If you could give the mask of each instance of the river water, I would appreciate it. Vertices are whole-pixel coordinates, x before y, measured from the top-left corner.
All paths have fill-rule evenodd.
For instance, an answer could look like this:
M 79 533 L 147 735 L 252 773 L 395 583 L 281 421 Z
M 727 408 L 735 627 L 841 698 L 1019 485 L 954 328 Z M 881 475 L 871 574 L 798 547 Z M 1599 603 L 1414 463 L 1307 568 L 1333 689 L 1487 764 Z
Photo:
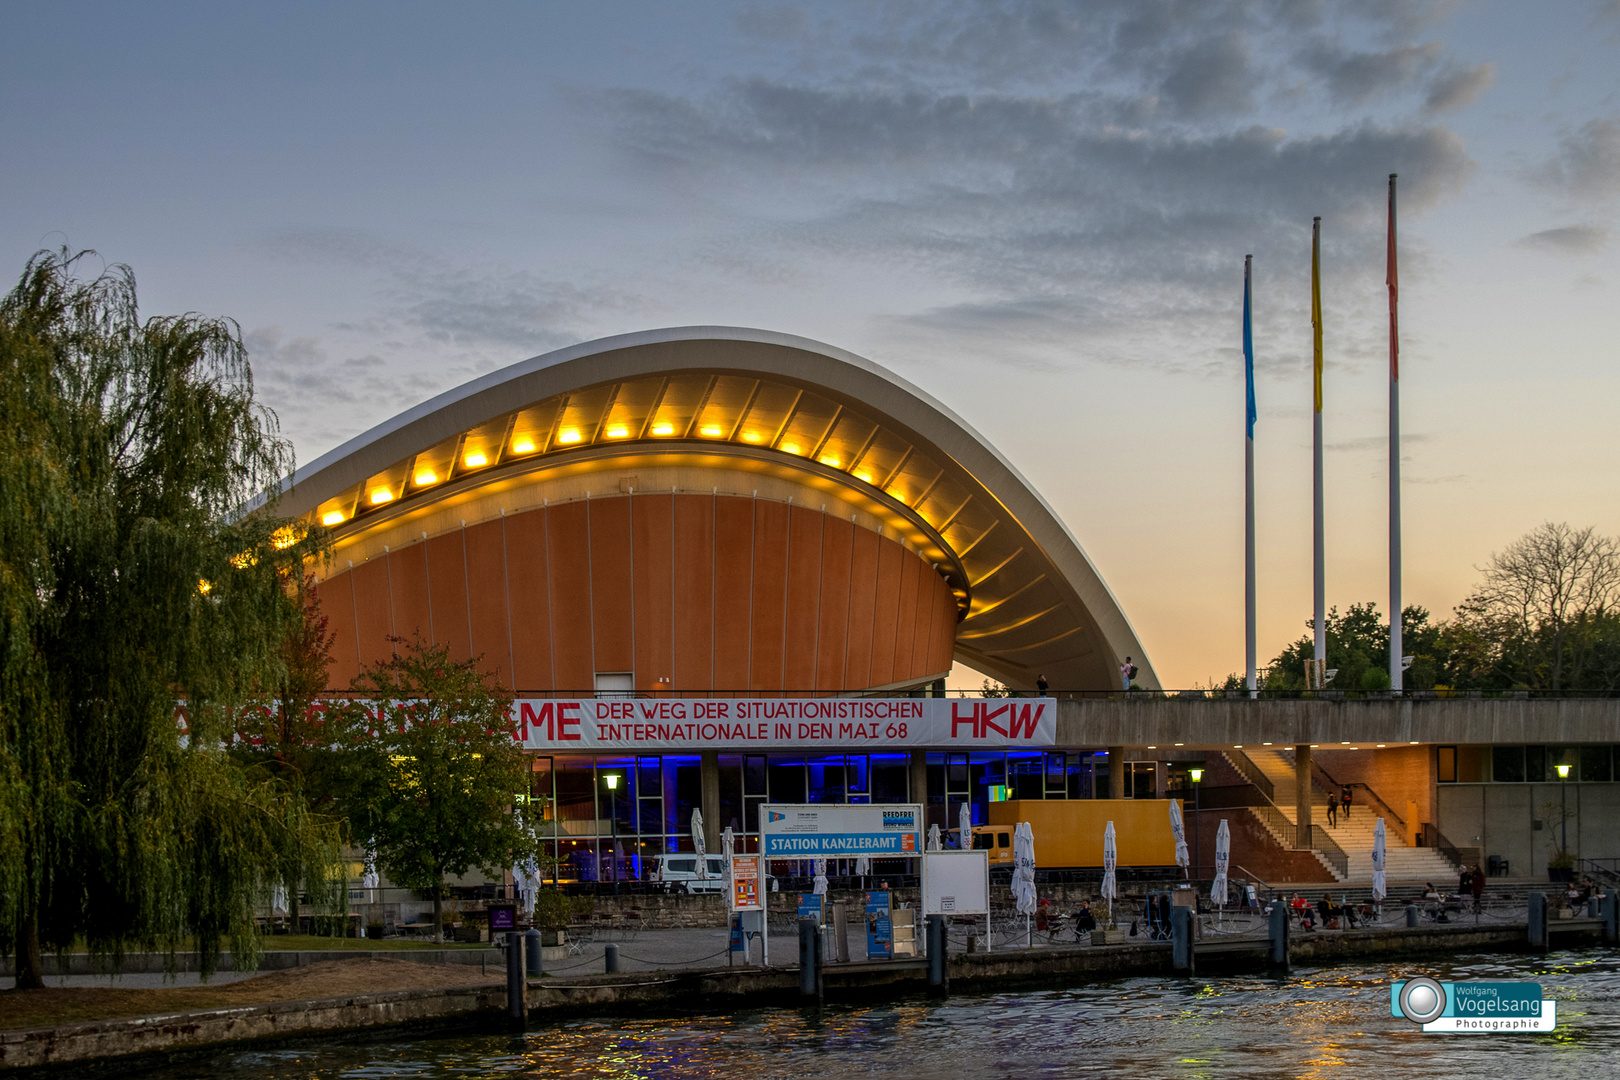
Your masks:
M 1465 954 L 1445 963 L 1350 966 L 1296 970 L 1288 977 L 1229 976 L 1192 979 L 1128 978 L 1070 988 L 811 1010 L 756 1009 L 723 1016 L 583 1019 L 534 1028 L 526 1034 L 418 1037 L 393 1042 L 231 1053 L 143 1074 L 148 1080 L 402 1078 L 616 1078 L 688 1077 L 762 1080 L 872 1076 L 961 1080 L 979 1077 L 1271 1078 L 1294 1077 L 1551 1078 L 1604 1075 L 1620 1062 L 1620 958 L 1593 950 L 1534 957 Z M 1418 974 L 1444 979 L 1522 979 L 1539 981 L 1558 1003 L 1557 1032 L 1545 1035 L 1426 1034 L 1389 1014 L 1389 980 Z

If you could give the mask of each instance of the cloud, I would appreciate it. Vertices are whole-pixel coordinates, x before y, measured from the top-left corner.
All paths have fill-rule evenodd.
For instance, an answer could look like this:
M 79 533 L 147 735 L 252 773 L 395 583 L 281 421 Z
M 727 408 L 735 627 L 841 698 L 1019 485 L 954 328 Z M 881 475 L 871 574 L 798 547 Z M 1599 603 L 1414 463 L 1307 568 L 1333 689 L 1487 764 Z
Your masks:
M 1493 84 L 1495 77 L 1495 63 L 1486 62 L 1470 67 L 1457 69 L 1443 75 L 1432 84 L 1424 106 L 1429 112 L 1439 112 L 1462 108 L 1472 104 L 1481 94 Z
M 1606 226 L 1591 224 L 1581 224 L 1540 231 L 1521 238 L 1517 243 L 1522 246 L 1562 254 L 1585 254 L 1600 250 L 1608 244 L 1610 232 Z
M 1591 120 L 1561 140 L 1558 153 L 1538 171 L 1538 178 L 1545 184 L 1578 202 L 1602 202 L 1620 195 L 1620 115 Z
M 1301 62 L 1324 80 L 1325 88 L 1331 100 L 1337 105 L 1355 105 L 1409 88 L 1438 63 L 1443 49 L 1441 42 L 1434 41 L 1379 51 L 1347 51 L 1334 47 L 1324 40 L 1319 40 L 1302 54 Z

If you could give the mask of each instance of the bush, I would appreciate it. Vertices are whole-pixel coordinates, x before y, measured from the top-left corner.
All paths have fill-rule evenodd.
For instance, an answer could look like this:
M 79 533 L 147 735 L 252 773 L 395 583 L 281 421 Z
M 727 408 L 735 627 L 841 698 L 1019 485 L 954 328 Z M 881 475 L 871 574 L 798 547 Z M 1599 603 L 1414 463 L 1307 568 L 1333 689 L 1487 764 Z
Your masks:
M 1362 674 L 1360 681 L 1363 690 L 1386 690 L 1391 688 L 1391 682 L 1387 672 L 1379 668 L 1369 667 Z
M 557 930 L 565 928 L 570 922 L 589 916 L 594 910 L 594 898 L 588 896 L 570 897 L 556 889 L 539 889 L 536 895 L 532 925 L 547 930 Z

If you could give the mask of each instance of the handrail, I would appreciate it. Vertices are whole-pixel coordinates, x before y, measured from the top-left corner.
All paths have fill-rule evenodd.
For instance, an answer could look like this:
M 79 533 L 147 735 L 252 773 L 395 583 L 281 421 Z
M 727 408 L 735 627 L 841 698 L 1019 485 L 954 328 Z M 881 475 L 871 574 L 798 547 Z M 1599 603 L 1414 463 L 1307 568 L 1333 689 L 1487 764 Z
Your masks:
M 1349 878 L 1349 858 L 1322 826 L 1312 825 L 1309 832 L 1310 844 L 1299 844 L 1300 830 L 1296 823 L 1289 821 L 1275 805 L 1269 804 L 1251 808 L 1263 821 L 1280 835 L 1285 847 L 1296 850 L 1309 849 L 1319 854 L 1337 871 L 1341 878 Z
M 1232 870 L 1239 871 L 1248 880 L 1256 884 L 1261 888 L 1270 890 L 1274 887 L 1252 872 L 1242 866 L 1237 864 L 1233 864 Z
M 1593 875 L 1614 885 L 1620 886 L 1620 860 L 1612 858 L 1604 859 L 1596 859 L 1582 858 L 1577 860 L 1577 866 L 1586 874 Z
M 1348 878 L 1349 874 L 1348 856 L 1330 836 L 1323 827 L 1312 824 L 1312 842 L 1311 847 L 1329 861 L 1338 872 L 1342 878 Z
M 1461 852 L 1435 827 L 1429 826 L 1426 822 L 1424 830 L 1426 836 L 1432 836 L 1435 842 L 1432 846 L 1450 861 L 1460 867 L 1465 863 Z
M 1314 781 L 1317 773 L 1326 782 L 1323 787 L 1324 793 L 1333 796 L 1337 794 L 1336 790 L 1345 787 L 1361 788 L 1382 810 L 1385 816 L 1393 819 L 1404 832 L 1406 825 L 1403 817 L 1395 812 L 1387 801 L 1383 800 L 1370 785 L 1359 781 L 1352 781 L 1347 784 L 1338 782 L 1320 764 L 1315 755 L 1310 758 Z
M 1273 782 L 1244 751 L 1235 750 L 1221 750 L 1222 755 L 1251 784 L 1260 790 L 1270 802 L 1275 802 L 1275 790 Z

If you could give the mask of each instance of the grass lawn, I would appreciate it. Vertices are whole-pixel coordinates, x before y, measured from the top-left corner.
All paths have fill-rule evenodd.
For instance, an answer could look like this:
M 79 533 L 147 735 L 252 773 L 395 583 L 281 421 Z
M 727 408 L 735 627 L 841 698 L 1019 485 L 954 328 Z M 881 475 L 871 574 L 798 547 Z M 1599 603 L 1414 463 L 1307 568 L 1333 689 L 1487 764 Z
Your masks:
M 297 1000 L 421 988 L 447 988 L 488 985 L 504 979 L 504 973 L 485 974 L 477 965 L 419 963 L 378 957 L 328 961 L 274 972 L 219 986 L 139 988 L 74 987 L 0 991 L 0 1030 L 14 1030 L 116 1018 L 235 1006 L 274 1001 Z

